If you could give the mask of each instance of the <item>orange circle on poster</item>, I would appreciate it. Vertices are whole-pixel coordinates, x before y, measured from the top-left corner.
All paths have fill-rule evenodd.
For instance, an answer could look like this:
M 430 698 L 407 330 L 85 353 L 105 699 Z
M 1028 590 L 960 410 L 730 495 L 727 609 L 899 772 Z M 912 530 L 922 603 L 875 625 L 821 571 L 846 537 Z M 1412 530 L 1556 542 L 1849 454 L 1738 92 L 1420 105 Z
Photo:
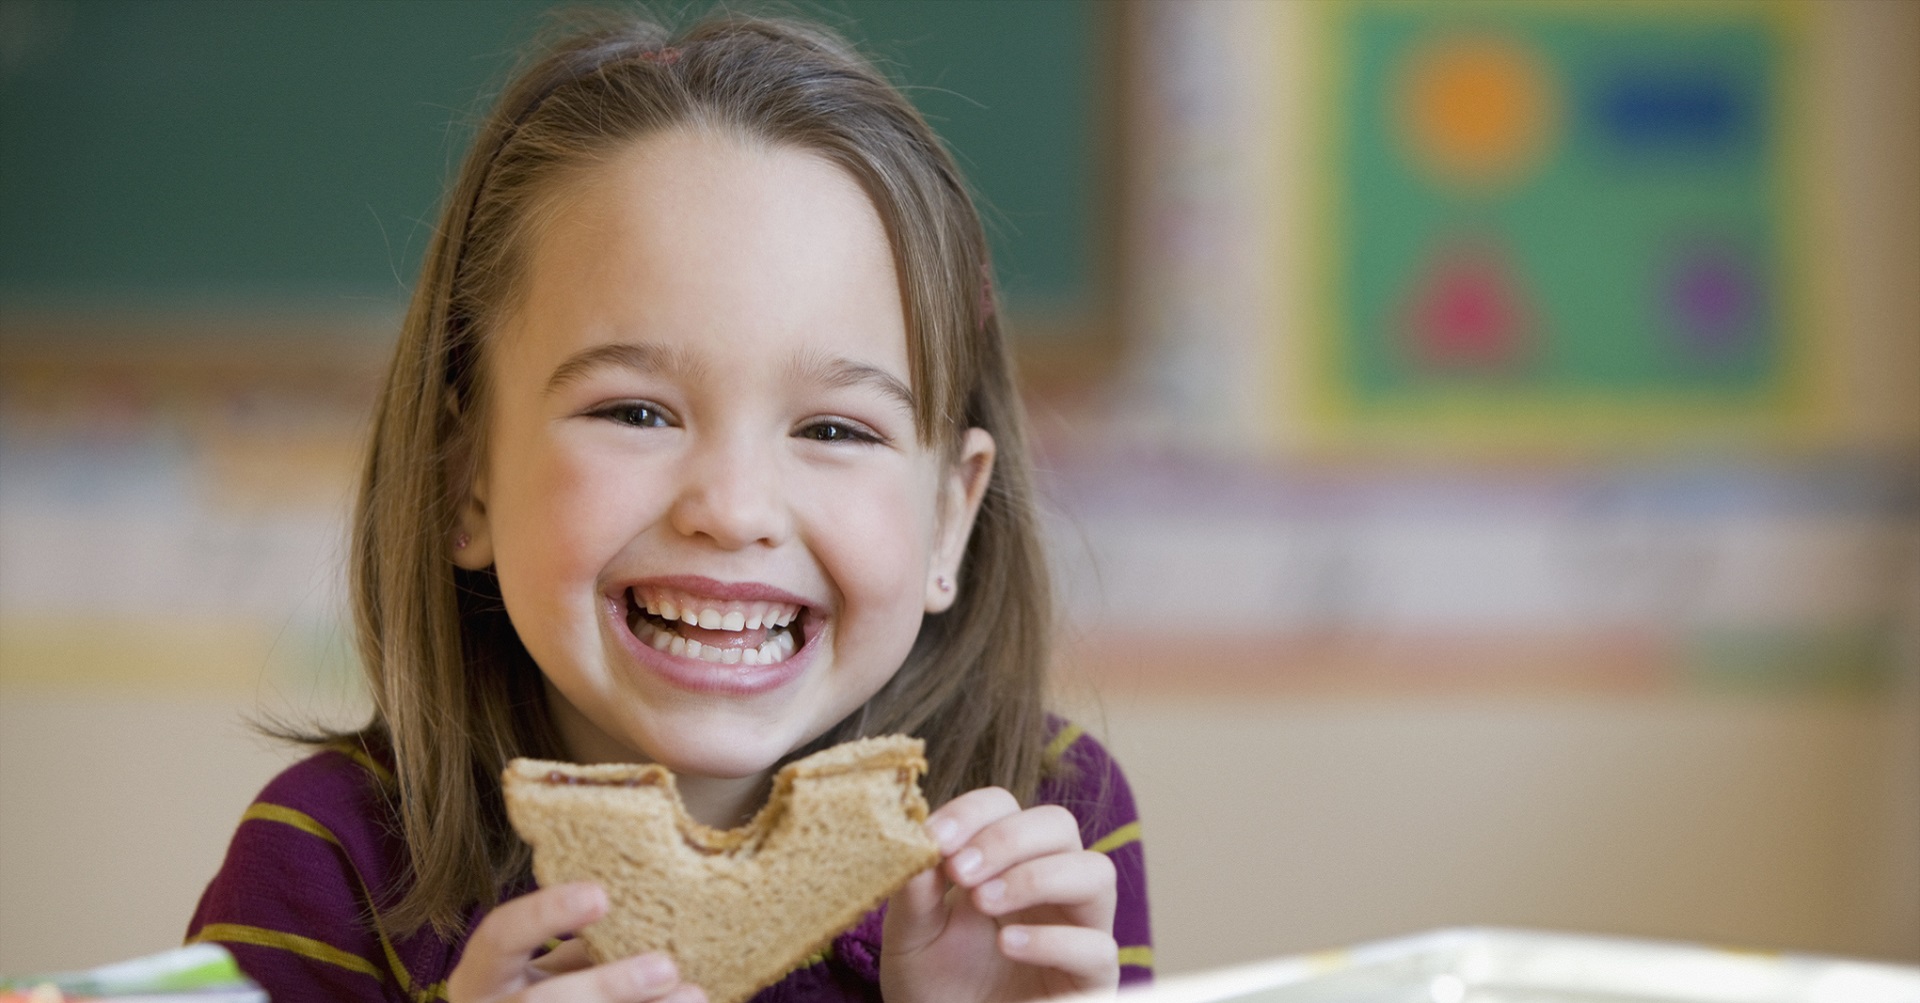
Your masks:
M 1444 181 L 1478 187 L 1512 183 L 1530 169 L 1544 152 L 1556 117 L 1556 95 L 1547 71 L 1527 48 L 1497 35 L 1465 35 L 1440 38 L 1424 44 L 1408 58 L 1397 95 L 1401 129 L 1415 161 Z

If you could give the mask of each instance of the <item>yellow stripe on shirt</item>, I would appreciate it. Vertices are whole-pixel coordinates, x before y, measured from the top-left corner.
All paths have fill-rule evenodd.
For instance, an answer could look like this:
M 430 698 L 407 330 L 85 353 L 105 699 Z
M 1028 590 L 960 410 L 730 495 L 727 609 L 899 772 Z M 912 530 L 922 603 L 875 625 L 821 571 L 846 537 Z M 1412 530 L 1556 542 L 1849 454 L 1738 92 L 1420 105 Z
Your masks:
M 278 822 L 318 837 L 338 847 L 340 843 L 330 830 L 306 813 L 287 807 L 265 802 L 254 802 L 243 814 L 241 821 L 256 820 Z
M 1044 761 L 1050 764 L 1058 761 L 1075 742 L 1086 733 L 1080 725 L 1069 723 L 1053 737 L 1044 750 Z
M 418 1003 L 428 1003 L 435 998 L 444 999 L 445 983 L 438 983 L 423 990 L 417 990 L 413 987 L 410 972 L 399 957 L 376 912 L 373 919 L 377 935 L 387 962 L 392 973 L 402 989 Z
M 1101 853 L 1110 853 L 1122 847 L 1141 840 L 1141 826 L 1139 820 L 1124 825 L 1093 843 L 1088 849 Z
M 806 969 L 825 962 L 833 957 L 833 944 L 831 940 L 825 947 L 808 955 L 790 969 L 787 974 Z
M 396 778 L 386 766 L 375 759 L 357 743 L 343 741 L 327 746 L 335 751 L 347 756 L 370 773 L 385 786 L 390 787 L 396 785 Z
M 389 968 L 402 989 L 410 996 L 421 1003 L 437 998 L 444 999 L 444 983 L 417 990 L 413 987 L 410 971 L 401 960 L 372 901 L 371 891 L 360 876 L 357 868 L 353 868 L 356 882 L 360 884 L 362 896 L 366 899 L 376 933 Z M 329 829 L 306 813 L 285 806 L 264 802 L 254 802 L 243 814 L 242 821 L 255 820 L 281 823 L 324 840 L 344 850 L 344 846 Z
M 1133 947 L 1123 947 L 1118 950 L 1118 963 L 1122 966 L 1129 966 L 1151 968 L 1154 963 L 1152 946 L 1135 946 Z
M 220 942 L 260 946 L 288 951 L 306 958 L 335 966 L 379 979 L 382 975 L 374 963 L 365 958 L 309 937 L 247 925 L 222 923 L 206 925 L 192 938 L 192 942 Z

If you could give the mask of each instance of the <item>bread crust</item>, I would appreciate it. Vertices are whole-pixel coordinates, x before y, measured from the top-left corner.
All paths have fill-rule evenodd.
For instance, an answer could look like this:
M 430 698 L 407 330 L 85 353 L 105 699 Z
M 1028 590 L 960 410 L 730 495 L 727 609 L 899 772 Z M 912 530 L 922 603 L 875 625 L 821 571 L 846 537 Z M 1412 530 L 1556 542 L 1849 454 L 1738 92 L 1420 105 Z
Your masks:
M 611 905 L 607 916 L 580 932 L 596 962 L 662 949 L 674 957 L 684 978 L 703 987 L 712 1003 L 739 1003 L 807 961 L 915 874 L 937 863 L 941 856 L 924 827 L 928 806 L 917 784 L 926 767 L 920 739 L 890 735 L 837 745 L 783 767 L 776 775 L 768 801 L 746 825 L 725 831 L 708 827 L 687 816 L 671 771 L 654 764 L 574 764 L 524 759 L 513 760 L 503 774 L 506 805 L 513 828 L 534 848 L 534 875 L 542 886 L 586 879 L 604 887 Z

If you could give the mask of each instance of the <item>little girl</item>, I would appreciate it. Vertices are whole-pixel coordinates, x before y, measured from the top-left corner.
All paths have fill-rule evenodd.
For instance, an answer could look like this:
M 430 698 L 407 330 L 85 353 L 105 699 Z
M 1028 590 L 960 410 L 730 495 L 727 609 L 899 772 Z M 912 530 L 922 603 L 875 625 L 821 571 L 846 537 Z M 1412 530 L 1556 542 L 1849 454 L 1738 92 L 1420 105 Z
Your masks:
M 668 765 L 694 818 L 727 829 L 753 815 L 783 762 L 865 734 L 908 733 L 926 740 L 931 834 L 945 859 L 760 997 L 765 1000 L 1020 1000 L 1147 979 L 1151 962 L 1143 864 L 1130 793 L 1100 746 L 1042 709 L 1050 611 L 1018 401 L 991 290 L 983 231 L 953 162 L 909 103 L 840 41 L 811 27 L 723 14 L 671 39 L 653 26 L 621 21 L 566 38 L 511 85 L 483 129 L 446 203 L 379 402 L 354 525 L 351 590 L 375 714 L 358 732 L 307 736 L 327 748 L 278 776 L 249 809 L 190 926 L 189 939 L 224 943 L 275 1001 L 701 1000 L 661 953 L 592 964 L 572 934 L 604 914 L 606 895 L 592 884 L 534 888 L 527 851 L 505 823 L 498 777 L 512 756 Z

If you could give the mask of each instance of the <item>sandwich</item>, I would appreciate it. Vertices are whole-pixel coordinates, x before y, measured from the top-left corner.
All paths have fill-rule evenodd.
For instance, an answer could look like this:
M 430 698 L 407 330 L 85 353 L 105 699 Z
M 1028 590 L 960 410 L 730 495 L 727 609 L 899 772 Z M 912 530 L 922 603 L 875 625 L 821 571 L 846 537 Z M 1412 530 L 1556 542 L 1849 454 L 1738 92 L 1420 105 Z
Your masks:
M 534 874 L 541 886 L 583 880 L 597 882 L 609 896 L 609 913 L 580 933 L 596 963 L 660 949 L 674 958 L 683 979 L 702 986 L 712 1003 L 740 1003 L 813 957 L 914 875 L 939 862 L 939 851 L 924 828 L 928 808 L 917 781 L 926 768 L 921 740 L 890 735 L 842 744 L 790 763 L 777 773 L 768 802 L 746 825 L 723 832 L 698 823 L 685 814 L 671 771 L 654 764 L 574 764 L 515 758 L 504 772 L 504 795 L 511 824 L 534 851 Z

